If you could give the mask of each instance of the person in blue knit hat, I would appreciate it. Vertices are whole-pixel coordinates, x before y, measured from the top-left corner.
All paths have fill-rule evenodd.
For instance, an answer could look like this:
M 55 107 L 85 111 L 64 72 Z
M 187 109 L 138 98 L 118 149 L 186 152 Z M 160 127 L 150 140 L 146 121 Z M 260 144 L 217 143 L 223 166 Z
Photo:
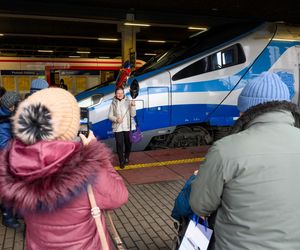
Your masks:
M 300 249 L 300 199 L 299 195 L 300 185 L 300 169 L 299 165 L 300 159 L 300 112 L 298 107 L 290 101 L 291 97 L 288 87 L 276 73 L 264 72 L 244 87 L 238 99 L 238 108 L 242 114 L 232 129 L 232 134 L 217 141 L 210 147 L 205 160 L 200 166 L 197 176 L 191 185 L 191 190 L 189 201 L 193 212 L 202 217 L 208 217 L 216 212 L 214 231 L 215 241 L 214 250 L 227 249 L 233 250 L 246 249 L 270 249 L 274 250 L 289 249 Z
M 9 143 L 13 136 L 12 131 L 11 122 L 11 118 L 18 104 L 21 100 L 21 96 L 15 92 L 6 91 L 0 100 L 0 151 L 9 146 Z M 13 212 L 12 206 L 6 206 L 0 202 L 0 209 L 2 217 L 2 224 L 7 227 L 15 229 L 20 227 L 20 224 L 17 219 Z
M 39 79 L 36 79 L 31 82 L 30 93 L 28 93 L 25 95 L 25 99 L 26 98 L 32 94 L 38 91 L 49 87 L 49 85 L 47 81 L 43 79 L 37 78 Z
M 250 108 L 259 104 L 260 104 L 272 101 L 290 101 L 290 93 L 288 88 L 286 84 L 282 82 L 282 81 L 278 75 L 274 73 L 265 72 L 256 78 L 251 82 L 245 86 L 238 98 L 238 108 L 240 112 L 244 112 Z
M 31 84 L 30 90 L 30 94 L 33 94 L 35 92 L 49 87 L 49 85 L 47 81 L 43 79 L 36 79 L 32 81 Z

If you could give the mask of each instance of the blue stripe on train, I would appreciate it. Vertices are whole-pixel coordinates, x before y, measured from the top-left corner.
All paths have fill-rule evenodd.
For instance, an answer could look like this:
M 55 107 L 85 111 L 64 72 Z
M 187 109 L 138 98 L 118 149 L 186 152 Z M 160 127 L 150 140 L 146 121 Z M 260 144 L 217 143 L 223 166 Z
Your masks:
M 173 107 L 169 106 L 163 106 L 158 110 L 154 108 L 138 110 L 137 112 L 137 116 L 140 127 L 143 131 L 150 131 L 156 129 L 172 126 L 182 125 L 187 124 L 207 122 L 214 126 L 230 126 L 234 124 L 234 117 L 239 117 L 239 112 L 235 106 L 227 105 L 220 105 L 212 117 L 208 117 L 207 114 L 216 109 L 217 104 L 195 104 L 191 105 L 174 105 Z M 93 124 L 91 128 L 99 139 L 106 139 L 114 137 L 111 127 L 111 122 L 107 119 L 100 122 Z

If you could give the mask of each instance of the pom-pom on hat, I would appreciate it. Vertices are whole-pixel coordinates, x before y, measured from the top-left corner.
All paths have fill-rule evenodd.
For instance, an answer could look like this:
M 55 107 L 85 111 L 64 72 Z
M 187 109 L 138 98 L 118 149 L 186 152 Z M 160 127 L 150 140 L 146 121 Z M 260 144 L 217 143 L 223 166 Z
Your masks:
M 31 82 L 30 93 L 31 94 L 35 92 L 43 89 L 48 88 L 49 85 L 48 82 L 42 79 L 36 79 Z
M 73 140 L 76 136 L 79 128 L 80 118 L 80 110 L 75 98 L 72 94 L 65 90 L 58 88 L 50 88 L 41 90 L 31 95 L 20 104 L 13 119 L 13 123 L 14 133 L 16 137 L 26 144 L 33 144 L 41 140 L 49 141 L 56 140 Z
M 253 106 L 264 103 L 272 101 L 290 101 L 290 95 L 289 90 L 287 86 L 280 78 L 276 73 L 264 72 L 261 74 L 251 82 L 246 85 L 243 89 L 241 93 L 238 98 L 238 104 L 237 106 L 240 112 L 244 112 Z
M 14 106 L 20 102 L 21 98 L 21 97 L 18 93 L 14 92 L 5 92 L 5 93 L 1 98 L 1 102 L 0 100 L 1 105 L 8 109 L 12 108 Z

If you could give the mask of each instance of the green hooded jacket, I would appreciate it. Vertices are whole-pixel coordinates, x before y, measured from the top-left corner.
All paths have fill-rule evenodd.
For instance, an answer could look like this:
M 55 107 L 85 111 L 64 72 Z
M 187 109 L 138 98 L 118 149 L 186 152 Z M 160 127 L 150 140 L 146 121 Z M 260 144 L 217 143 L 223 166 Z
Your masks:
M 254 250 L 268 249 L 273 250 L 300 250 L 300 130 L 295 125 L 294 115 L 286 108 L 282 110 L 271 108 L 269 112 L 267 107 L 267 112 L 262 112 L 258 115 L 246 114 L 243 118 L 246 122 L 242 127 L 241 131 L 226 137 L 218 141 L 210 148 L 205 161 L 200 167 L 198 175 L 192 184 L 192 189 L 190 197 L 190 204 L 193 211 L 197 214 L 203 216 L 208 216 L 217 210 L 216 220 L 214 229 L 216 241 L 215 250 L 241 250 L 245 249 Z

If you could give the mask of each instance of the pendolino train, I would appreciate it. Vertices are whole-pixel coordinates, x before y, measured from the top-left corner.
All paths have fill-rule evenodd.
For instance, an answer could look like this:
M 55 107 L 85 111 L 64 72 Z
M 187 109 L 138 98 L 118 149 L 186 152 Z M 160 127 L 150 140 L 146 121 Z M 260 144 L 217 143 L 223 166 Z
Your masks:
M 183 147 L 207 144 L 225 134 L 239 116 L 239 112 L 236 106 L 238 96 L 245 85 L 259 74 L 265 71 L 271 71 L 277 73 L 289 89 L 293 102 L 298 103 L 299 99 L 299 72 L 300 38 L 300 27 L 279 23 L 241 23 L 228 26 L 212 28 L 205 32 L 193 36 L 161 55 L 153 58 L 142 67 L 131 75 L 125 88 L 126 93 L 130 97 L 129 92 L 130 84 L 135 80 L 139 85 L 139 94 L 136 100 L 138 122 L 144 136 L 142 141 L 134 145 L 134 150 L 142 150 L 146 148 Z M 108 119 L 108 109 L 114 96 L 115 84 L 92 89 L 81 93 L 77 97 L 80 106 L 88 107 L 93 130 L 98 137 L 112 146 L 113 138 L 111 123 Z

